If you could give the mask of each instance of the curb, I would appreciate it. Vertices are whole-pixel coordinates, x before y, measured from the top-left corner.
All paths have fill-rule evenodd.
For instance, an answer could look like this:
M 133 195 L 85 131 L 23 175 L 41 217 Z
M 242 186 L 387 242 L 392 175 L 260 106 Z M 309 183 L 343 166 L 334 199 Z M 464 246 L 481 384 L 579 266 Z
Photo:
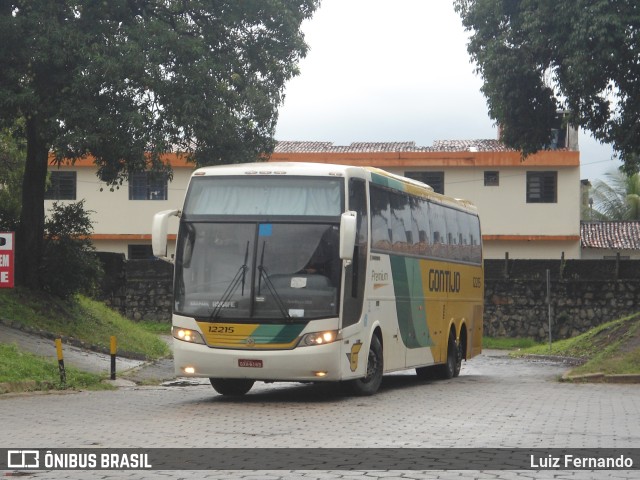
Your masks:
M 562 376 L 561 381 L 565 382 L 582 383 L 604 383 L 627 384 L 636 384 L 640 383 L 640 374 L 614 374 L 608 375 L 600 372 L 591 374 L 579 375 L 571 375 L 571 372 L 567 372 Z

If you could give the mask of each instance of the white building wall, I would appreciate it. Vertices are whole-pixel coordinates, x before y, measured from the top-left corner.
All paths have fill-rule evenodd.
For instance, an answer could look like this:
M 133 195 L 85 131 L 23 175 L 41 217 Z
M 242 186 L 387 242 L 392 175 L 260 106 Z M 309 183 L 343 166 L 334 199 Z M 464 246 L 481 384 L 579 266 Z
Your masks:
M 565 258 L 580 258 L 580 184 L 579 167 L 527 167 L 524 163 L 522 167 L 498 168 L 450 168 L 412 169 L 408 171 L 444 171 L 445 195 L 471 200 L 477 207 L 480 215 L 483 236 L 570 236 L 576 239 L 569 241 L 545 240 L 492 240 L 483 242 L 485 258 L 504 258 L 505 252 L 509 252 L 510 258 L 526 258 L 535 259 L 558 258 L 564 253 Z M 557 171 L 557 203 L 526 203 L 526 181 L 527 171 Z M 499 171 L 499 186 L 484 186 L 484 171 Z M 407 168 L 401 169 L 388 169 L 394 173 L 405 176 Z
M 483 242 L 485 258 L 504 258 L 507 251 L 510 258 L 526 258 L 537 259 L 560 258 L 563 253 L 566 259 L 580 258 L 580 188 L 579 167 L 527 167 L 524 163 L 522 167 L 486 168 L 470 168 L 460 167 L 412 168 L 411 171 L 445 171 L 445 194 L 470 200 L 477 206 L 481 217 L 483 236 L 532 236 L 536 237 L 553 236 L 570 236 L 576 240 L 534 240 L 496 239 Z M 129 200 L 128 183 L 113 191 L 97 179 L 94 167 L 62 167 L 63 170 L 75 170 L 77 174 L 77 200 L 85 199 L 85 209 L 91 211 L 95 237 L 94 244 L 98 251 L 110 251 L 127 254 L 128 245 L 137 244 L 149 245 L 152 219 L 154 214 L 163 210 L 181 208 L 192 168 L 174 168 L 174 180 L 168 184 L 168 200 Z M 557 203 L 526 203 L 526 172 L 534 170 L 554 170 L 558 171 Z M 484 186 L 484 170 L 499 171 L 499 186 Z M 177 217 L 169 221 L 169 235 L 176 234 L 178 225 Z M 405 168 L 388 169 L 392 173 L 405 175 Z M 169 241 L 169 255 L 174 254 L 175 242 Z M 49 209 L 54 201 L 45 201 L 45 209 Z
M 84 209 L 90 212 L 90 217 L 93 223 L 94 245 L 98 251 L 107 251 L 127 254 L 129 244 L 150 245 L 150 234 L 153 215 L 160 211 L 170 209 L 180 209 L 183 203 L 187 185 L 193 168 L 175 168 L 172 181 L 168 185 L 167 200 L 129 200 L 129 186 L 126 182 L 118 188 L 108 186 L 97 178 L 95 168 L 66 166 L 59 169 L 63 171 L 76 171 L 76 200 L 56 200 L 60 203 L 71 203 L 85 199 Z M 176 234 L 178 226 L 177 218 L 169 221 L 169 234 Z M 49 211 L 55 200 L 45 200 L 45 213 Z M 170 242 L 170 249 L 173 254 L 173 242 Z

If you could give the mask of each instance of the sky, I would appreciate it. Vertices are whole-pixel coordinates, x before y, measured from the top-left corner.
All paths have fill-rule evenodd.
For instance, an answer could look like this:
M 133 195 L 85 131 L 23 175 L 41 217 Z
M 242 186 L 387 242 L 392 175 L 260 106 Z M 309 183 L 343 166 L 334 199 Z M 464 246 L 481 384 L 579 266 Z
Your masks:
M 314 141 L 328 141 L 340 146 L 360 141 L 413 141 L 419 146 L 431 146 L 434 140 L 490 139 L 497 138 L 497 130 L 489 116 L 485 99 L 480 91 L 482 80 L 476 73 L 466 48 L 468 35 L 454 9 L 452 0 L 322 0 L 320 7 L 311 19 L 303 23 L 302 27 L 309 50 L 299 64 L 300 74 L 289 81 L 285 88 L 285 100 L 280 109 L 275 138 L 279 140 Z M 581 178 L 593 180 L 621 166 L 610 147 L 599 143 L 587 133 L 581 131 L 579 141 L 581 156 Z

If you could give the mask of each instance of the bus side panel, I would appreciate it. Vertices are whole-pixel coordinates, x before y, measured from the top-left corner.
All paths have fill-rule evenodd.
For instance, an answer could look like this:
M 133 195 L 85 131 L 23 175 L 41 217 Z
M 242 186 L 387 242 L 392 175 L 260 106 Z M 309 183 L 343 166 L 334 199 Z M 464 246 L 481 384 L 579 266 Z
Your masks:
M 391 256 L 391 264 L 396 304 L 396 309 L 400 334 L 405 351 L 404 367 L 432 364 L 437 359 L 438 337 L 437 324 L 434 320 L 438 309 L 438 301 L 427 302 L 425 296 L 424 268 L 426 261 L 411 257 L 397 256 Z
M 389 255 L 373 253 L 370 257 L 369 268 L 367 276 L 366 296 L 361 323 L 364 330 L 371 332 L 374 325 L 379 325 L 382 333 L 384 364 L 385 371 L 403 370 L 405 366 L 405 349 L 400 330 L 393 274 Z
M 456 335 L 460 335 L 462 324 L 467 328 L 467 359 L 478 352 L 477 343 L 482 331 L 478 332 L 478 321 L 481 329 L 481 314 L 483 296 L 482 285 L 482 270 L 480 266 L 457 263 L 452 263 L 400 256 L 391 256 L 391 263 L 397 317 L 402 342 L 406 348 L 405 367 L 411 367 L 445 362 L 446 356 L 450 325 L 455 324 Z
M 481 352 L 482 330 L 483 281 L 482 267 L 477 265 L 431 261 L 424 271 L 425 278 L 427 302 L 431 302 L 433 298 L 439 298 L 441 307 L 437 329 L 440 333 L 438 343 L 440 359 L 443 363 L 446 359 L 446 352 L 450 326 L 454 325 L 457 338 L 461 340 L 463 327 L 466 331 L 467 340 L 466 349 L 466 358 L 470 358 Z

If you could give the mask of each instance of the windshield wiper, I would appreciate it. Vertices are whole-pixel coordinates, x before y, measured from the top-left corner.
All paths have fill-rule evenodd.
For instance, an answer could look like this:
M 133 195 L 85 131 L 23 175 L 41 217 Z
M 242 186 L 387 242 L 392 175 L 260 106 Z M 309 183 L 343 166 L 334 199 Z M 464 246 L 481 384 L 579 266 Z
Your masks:
M 258 295 L 262 294 L 261 293 L 261 287 L 262 279 L 264 278 L 266 286 L 273 297 L 278 308 L 285 319 L 291 319 L 291 317 L 287 311 L 283 301 L 274 286 L 272 282 L 264 265 L 264 256 L 265 252 L 266 240 L 263 244 L 262 248 L 260 264 L 258 267 L 259 272 L 258 285 Z
M 247 262 L 248 262 L 249 244 L 249 240 L 247 243 L 243 265 L 239 269 L 225 291 L 212 312 L 210 316 L 210 320 L 216 320 L 221 310 L 231 297 L 236 290 L 238 285 L 242 285 L 241 295 L 244 296 L 245 285 L 246 281 L 246 273 L 248 269 Z

